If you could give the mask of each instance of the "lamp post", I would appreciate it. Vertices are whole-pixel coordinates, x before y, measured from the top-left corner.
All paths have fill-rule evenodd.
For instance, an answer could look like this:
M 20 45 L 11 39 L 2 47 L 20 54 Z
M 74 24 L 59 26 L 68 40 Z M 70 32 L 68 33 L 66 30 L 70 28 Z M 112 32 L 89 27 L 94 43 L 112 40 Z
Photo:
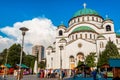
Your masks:
M 30 30 L 29 29 L 25 27 L 21 27 L 20 29 L 22 32 L 22 39 L 21 52 L 20 57 L 20 61 L 19 66 L 20 64 L 19 69 L 18 80 L 20 80 L 21 67 L 22 61 L 23 48 L 24 42 L 24 38 L 26 31 Z
M 59 46 L 60 50 L 60 80 L 62 80 L 62 54 L 63 46 L 61 45 Z

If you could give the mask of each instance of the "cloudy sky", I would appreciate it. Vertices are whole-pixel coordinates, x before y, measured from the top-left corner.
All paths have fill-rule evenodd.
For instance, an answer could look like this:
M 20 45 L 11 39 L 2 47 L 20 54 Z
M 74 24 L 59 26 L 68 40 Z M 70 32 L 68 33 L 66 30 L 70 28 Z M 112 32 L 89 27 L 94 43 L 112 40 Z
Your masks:
M 18 29 L 21 27 L 26 27 L 30 30 L 26 33 L 25 38 L 25 43 L 24 50 L 27 52 L 31 53 L 31 47 L 34 45 L 38 44 L 43 45 L 46 47 L 52 43 L 55 39 L 55 30 L 59 24 L 60 25 L 62 21 L 67 27 L 68 25 L 68 21 L 71 19 L 75 12 L 83 8 L 83 3 L 85 3 L 87 4 L 87 8 L 90 8 L 97 11 L 104 19 L 106 15 L 114 21 L 115 27 L 115 31 L 118 33 L 120 33 L 120 26 L 119 28 L 120 22 L 120 9 L 119 11 L 120 4 L 119 6 L 120 1 L 118 0 L 77 0 L 0 0 L 0 52 L 5 48 L 9 48 L 12 44 L 16 43 L 20 43 L 21 44 L 22 37 L 21 35 L 21 31 Z

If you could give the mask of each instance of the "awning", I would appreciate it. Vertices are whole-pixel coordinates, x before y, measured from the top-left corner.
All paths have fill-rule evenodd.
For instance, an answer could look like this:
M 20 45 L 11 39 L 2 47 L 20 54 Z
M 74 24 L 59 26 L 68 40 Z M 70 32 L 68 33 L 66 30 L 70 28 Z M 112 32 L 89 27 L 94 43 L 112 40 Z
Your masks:
M 4 65 L 8 68 L 9 68 L 13 67 L 9 64 L 6 64 Z
M 18 64 L 16 65 L 22 68 L 30 68 L 24 64 L 21 64 L 21 67 L 20 64 Z
M 120 67 L 120 59 L 110 59 L 109 61 L 110 67 Z
M 1 65 L 0 67 L 2 68 L 7 67 L 5 65 Z

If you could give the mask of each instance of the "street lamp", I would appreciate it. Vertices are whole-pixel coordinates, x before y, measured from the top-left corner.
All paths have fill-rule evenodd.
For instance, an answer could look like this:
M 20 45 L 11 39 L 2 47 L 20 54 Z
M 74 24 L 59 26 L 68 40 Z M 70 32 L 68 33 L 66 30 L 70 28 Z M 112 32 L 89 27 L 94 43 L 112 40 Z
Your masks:
M 60 80 L 62 80 L 62 54 L 63 46 L 61 45 L 59 46 L 60 50 Z
M 29 30 L 29 29 L 25 27 L 21 27 L 20 29 L 22 32 L 22 40 L 21 51 L 20 58 L 19 69 L 18 80 L 20 80 L 21 67 L 22 62 L 22 58 L 23 50 L 24 40 L 25 32 Z

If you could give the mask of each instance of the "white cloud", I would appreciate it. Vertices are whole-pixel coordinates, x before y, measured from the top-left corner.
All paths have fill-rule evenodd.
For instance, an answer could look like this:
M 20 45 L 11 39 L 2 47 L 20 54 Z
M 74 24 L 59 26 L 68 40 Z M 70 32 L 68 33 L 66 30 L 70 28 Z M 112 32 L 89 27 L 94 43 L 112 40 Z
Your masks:
M 12 26 L 14 27 L 7 26 L 1 29 L 0 30 L 2 32 L 6 34 L 6 36 L 7 34 L 9 38 L 12 38 L 13 39 L 9 39 L 7 37 L 8 41 L 8 42 L 6 41 L 4 40 L 2 45 L 0 43 L 0 48 L 1 46 L 6 47 L 8 46 L 3 46 L 5 44 L 8 44 L 9 41 L 9 45 L 11 41 L 11 44 L 13 44 L 13 41 L 11 40 L 14 39 L 14 42 L 17 43 L 21 43 L 22 37 L 21 31 L 18 29 L 21 27 L 25 27 L 29 29 L 30 30 L 26 32 L 25 38 L 24 42 L 25 40 L 25 48 L 24 46 L 25 51 L 30 52 L 31 52 L 31 49 L 33 45 L 37 45 L 36 44 L 45 46 L 46 47 L 48 46 L 55 41 L 55 37 L 56 33 L 55 35 L 56 26 L 53 25 L 51 20 L 46 18 L 33 18 L 32 20 L 28 20 L 21 22 L 17 22 Z M 32 46 L 29 46 L 31 45 L 27 46 L 27 44 L 32 44 Z M 0 41 L 1 43 L 1 39 Z
M 1 35 L 0 37 L 0 53 L 3 49 L 8 48 L 15 42 L 13 40 L 6 37 L 4 39 Z

